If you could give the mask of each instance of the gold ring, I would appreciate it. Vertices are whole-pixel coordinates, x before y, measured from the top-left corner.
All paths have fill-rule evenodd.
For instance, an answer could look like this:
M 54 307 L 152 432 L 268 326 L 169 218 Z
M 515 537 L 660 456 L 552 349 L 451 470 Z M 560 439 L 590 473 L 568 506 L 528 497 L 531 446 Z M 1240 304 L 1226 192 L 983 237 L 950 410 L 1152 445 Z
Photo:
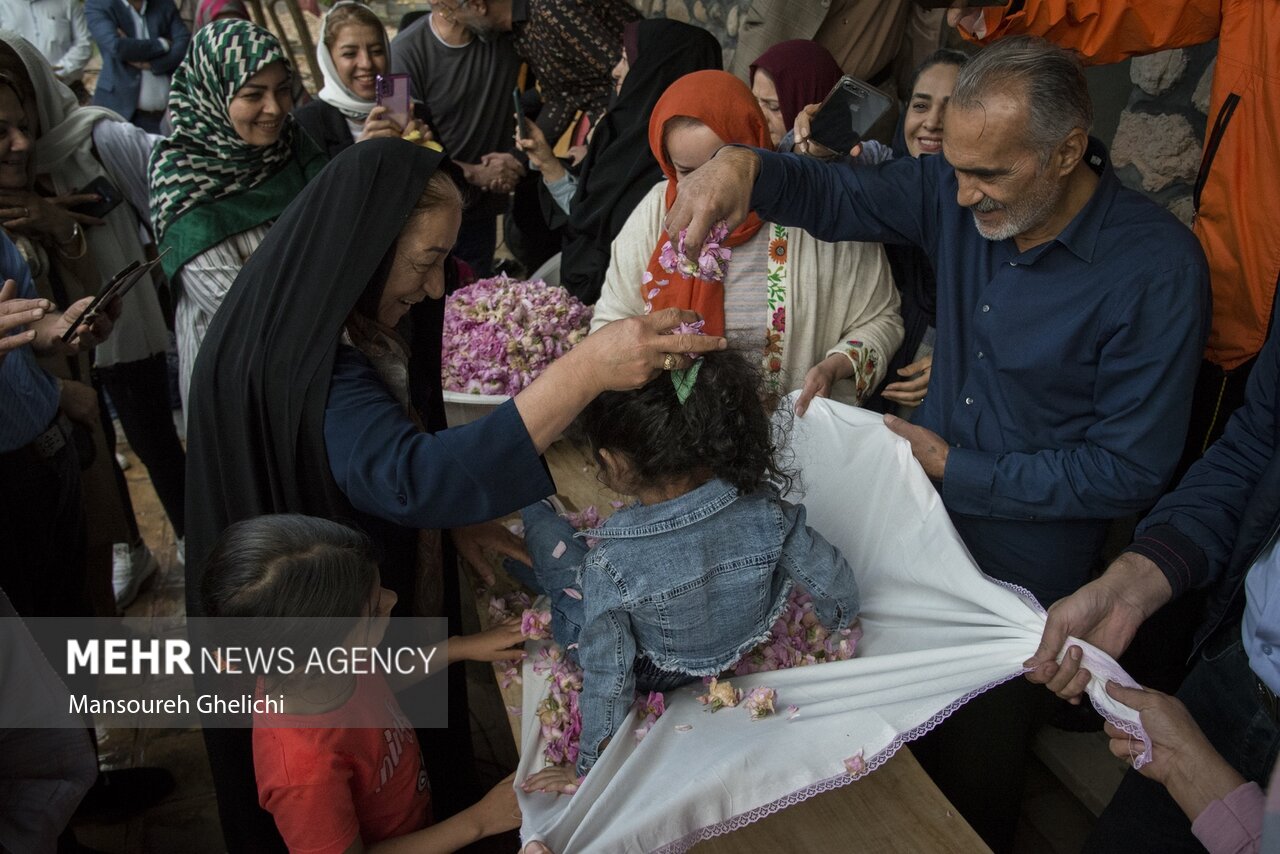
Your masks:
M 673 354 L 667 353 L 664 357 L 662 369 L 666 371 L 670 371 L 674 369 L 678 363 L 677 357 Z

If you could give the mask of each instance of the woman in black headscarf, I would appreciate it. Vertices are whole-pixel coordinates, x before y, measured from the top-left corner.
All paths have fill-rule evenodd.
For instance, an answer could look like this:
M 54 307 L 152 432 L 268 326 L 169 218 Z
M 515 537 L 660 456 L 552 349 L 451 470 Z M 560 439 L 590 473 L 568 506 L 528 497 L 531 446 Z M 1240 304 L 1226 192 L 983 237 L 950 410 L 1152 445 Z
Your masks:
M 216 537 L 234 521 L 269 513 L 294 512 L 356 524 L 380 545 L 383 584 L 396 591 L 403 606 L 426 600 L 419 615 L 460 614 L 456 572 L 442 571 L 452 557 L 421 531 L 453 529 L 453 537 L 475 542 L 475 529 L 458 530 L 512 511 L 555 491 L 539 455 L 591 399 L 607 388 L 635 388 L 665 369 L 689 365 L 682 353 L 715 349 L 723 340 L 660 334 L 695 315 L 668 312 L 613 325 L 605 342 L 584 341 L 507 404 L 478 422 L 446 431 L 440 377 L 441 339 L 447 258 L 461 218 L 461 197 L 443 155 L 400 140 L 372 140 L 344 151 L 294 200 L 244 267 L 210 327 L 193 372 L 188 452 L 187 590 L 189 614 L 197 615 L 202 568 Z M 229 850 L 278 850 L 280 842 L 269 814 L 257 807 L 248 730 L 205 730 Z M 468 744 L 464 686 L 450 682 L 451 741 Z M 429 775 L 465 773 L 458 756 L 425 745 Z M 447 815 L 449 788 L 437 787 L 436 804 Z
M 646 19 L 628 24 L 624 31 L 622 56 L 614 71 L 616 99 L 593 132 L 587 153 L 575 177 L 566 172 L 535 125 L 525 121 L 526 138 L 517 144 L 530 154 L 531 161 L 544 166 L 543 213 L 552 229 L 565 225 L 559 283 L 587 304 L 596 302 L 610 261 L 610 245 L 646 192 L 665 177 L 648 147 L 648 122 L 656 101 L 675 80 L 697 70 L 718 70 L 722 68 L 721 48 L 709 31 L 668 19 Z M 561 183 L 554 193 L 548 186 L 556 178 L 574 183 L 573 188 Z

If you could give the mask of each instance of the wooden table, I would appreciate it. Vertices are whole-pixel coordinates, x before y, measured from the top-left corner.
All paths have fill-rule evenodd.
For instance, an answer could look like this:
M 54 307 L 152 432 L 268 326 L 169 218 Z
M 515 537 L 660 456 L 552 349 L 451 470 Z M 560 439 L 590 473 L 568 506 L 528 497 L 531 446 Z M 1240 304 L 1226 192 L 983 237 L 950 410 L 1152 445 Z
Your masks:
M 907 748 L 902 749 L 891 759 L 869 776 L 784 810 L 747 827 L 696 845 L 692 850 L 701 854 L 750 854 L 754 852 L 814 852 L 840 851 L 909 852 L 914 854 L 990 852 L 988 848 L 934 784 Z M 597 478 L 597 469 L 589 454 L 563 439 L 547 450 L 546 459 L 555 479 L 559 495 L 579 509 L 593 503 L 607 516 L 612 511 L 609 502 L 620 497 L 606 490 Z M 505 704 L 518 709 L 522 703 L 522 687 L 512 684 L 502 692 Z M 521 743 L 520 717 L 508 715 L 517 749 Z M 482 620 L 487 620 L 487 595 L 478 604 Z

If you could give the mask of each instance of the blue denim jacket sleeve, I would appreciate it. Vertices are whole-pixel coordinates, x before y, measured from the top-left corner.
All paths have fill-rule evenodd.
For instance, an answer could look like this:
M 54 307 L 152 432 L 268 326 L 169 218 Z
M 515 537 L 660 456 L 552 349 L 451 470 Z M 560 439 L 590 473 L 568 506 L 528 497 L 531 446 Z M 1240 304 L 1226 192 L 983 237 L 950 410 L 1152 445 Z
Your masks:
M 779 562 L 789 576 L 809 592 L 812 597 L 816 614 L 825 628 L 833 630 L 847 627 L 858 614 L 860 606 L 859 592 L 853 570 L 840 551 L 820 534 L 806 525 L 806 512 L 803 506 L 780 501 L 784 529 L 787 529 Z
M 579 662 L 583 671 L 583 686 L 580 699 L 582 726 L 577 772 L 584 776 L 598 759 L 604 741 L 614 735 L 621 721 L 627 714 L 635 699 L 634 661 L 637 649 L 623 595 L 612 575 L 594 555 L 588 558 L 583 571 L 584 624 L 579 639 Z

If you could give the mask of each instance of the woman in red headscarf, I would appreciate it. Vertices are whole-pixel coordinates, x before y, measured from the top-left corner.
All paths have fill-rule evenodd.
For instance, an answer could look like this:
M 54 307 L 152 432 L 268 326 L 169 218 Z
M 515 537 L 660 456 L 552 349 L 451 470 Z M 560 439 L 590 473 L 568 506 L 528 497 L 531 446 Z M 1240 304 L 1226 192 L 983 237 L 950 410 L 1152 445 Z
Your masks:
M 757 351 L 774 392 L 805 389 L 799 412 L 815 394 L 860 404 L 884 377 L 884 361 L 898 349 L 903 332 L 898 299 L 882 248 L 878 244 L 822 242 L 801 229 L 764 222 L 753 214 L 733 232 L 722 235 L 718 257 L 678 263 L 679 236 L 672 242 L 662 225 L 681 178 L 703 164 L 725 143 L 772 148 L 766 120 L 746 84 L 724 71 L 701 71 L 684 76 L 671 85 L 655 105 L 649 124 L 649 145 L 667 180 L 654 187 L 636 208 L 613 244 L 610 265 L 593 320 L 593 331 L 611 320 L 678 305 L 701 313 L 707 333 L 727 335 L 732 347 Z
M 750 67 L 751 89 L 767 121 L 772 143 L 775 148 L 793 128 L 796 117 L 806 105 L 820 103 L 843 75 L 841 68 L 826 48 L 811 40 L 795 39 L 775 44 L 758 57 Z

